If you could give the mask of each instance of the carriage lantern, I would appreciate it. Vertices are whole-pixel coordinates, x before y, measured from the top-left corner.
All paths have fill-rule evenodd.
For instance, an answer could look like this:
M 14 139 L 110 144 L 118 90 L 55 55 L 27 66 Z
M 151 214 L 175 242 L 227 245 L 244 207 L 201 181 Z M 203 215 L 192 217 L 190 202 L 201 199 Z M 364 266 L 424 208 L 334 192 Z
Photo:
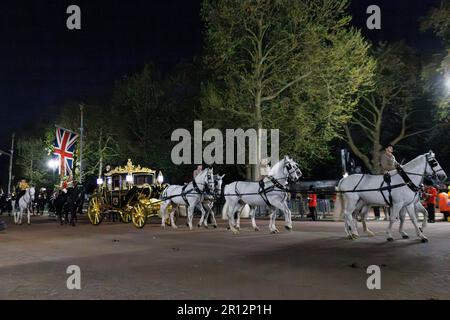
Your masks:
M 160 184 L 162 184 L 164 180 L 164 179 L 163 175 L 161 171 L 159 171 L 157 178 L 157 182 Z
M 127 174 L 126 177 L 126 182 L 131 184 L 133 181 L 133 175 L 131 174 Z

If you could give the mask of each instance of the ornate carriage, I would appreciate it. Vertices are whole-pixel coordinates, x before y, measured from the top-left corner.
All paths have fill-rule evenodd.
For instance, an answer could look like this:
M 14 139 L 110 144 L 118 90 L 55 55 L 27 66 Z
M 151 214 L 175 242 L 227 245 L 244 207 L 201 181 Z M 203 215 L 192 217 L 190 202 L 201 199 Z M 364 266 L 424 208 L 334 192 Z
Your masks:
M 106 174 L 104 179 L 99 179 L 99 186 L 90 199 L 88 210 L 88 215 L 90 222 L 94 225 L 99 225 L 107 213 L 118 213 L 122 222 L 127 223 L 131 222 L 138 228 L 143 228 L 147 222 L 147 219 L 153 216 L 161 216 L 159 211 L 161 203 L 159 199 L 161 193 L 165 187 L 161 181 L 157 181 L 154 170 L 137 165 L 133 165 L 129 158 L 126 166 L 122 167 L 117 167 Z

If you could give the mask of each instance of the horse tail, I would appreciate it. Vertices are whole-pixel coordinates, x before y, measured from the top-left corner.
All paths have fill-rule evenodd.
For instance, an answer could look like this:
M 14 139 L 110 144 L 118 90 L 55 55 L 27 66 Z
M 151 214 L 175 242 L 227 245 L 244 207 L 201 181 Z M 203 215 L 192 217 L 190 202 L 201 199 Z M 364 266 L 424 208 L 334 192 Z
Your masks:
M 232 208 L 230 208 L 230 197 L 232 194 L 231 189 L 232 191 L 232 184 L 234 184 L 234 182 L 224 186 L 223 196 L 224 196 L 225 201 L 224 205 L 222 209 L 222 215 L 223 219 L 229 219 L 230 214 L 230 210 L 232 210 Z
M 340 180 L 336 188 L 337 195 L 336 198 L 336 204 L 338 204 L 337 209 L 335 206 L 334 215 L 334 220 L 337 221 L 341 219 L 343 217 L 344 213 L 345 201 L 342 191 L 340 187 L 342 180 Z

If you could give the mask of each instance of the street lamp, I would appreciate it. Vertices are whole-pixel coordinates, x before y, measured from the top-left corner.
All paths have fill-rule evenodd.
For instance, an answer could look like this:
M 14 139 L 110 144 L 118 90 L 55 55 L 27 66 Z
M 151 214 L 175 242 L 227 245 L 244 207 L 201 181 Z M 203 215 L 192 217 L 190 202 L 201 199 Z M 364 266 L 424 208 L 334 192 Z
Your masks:
M 48 168 L 52 169 L 54 171 L 56 170 L 59 164 L 59 161 L 57 159 L 53 158 L 47 161 L 47 164 Z

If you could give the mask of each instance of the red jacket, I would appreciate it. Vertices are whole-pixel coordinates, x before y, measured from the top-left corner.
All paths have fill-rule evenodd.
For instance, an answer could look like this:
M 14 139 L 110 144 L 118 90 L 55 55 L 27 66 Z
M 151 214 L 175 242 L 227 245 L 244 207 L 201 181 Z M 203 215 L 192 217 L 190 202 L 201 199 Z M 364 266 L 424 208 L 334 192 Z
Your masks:
M 317 195 L 315 194 L 308 194 L 308 207 L 316 207 L 317 205 Z
M 437 191 L 435 187 L 429 186 L 430 187 L 426 187 L 425 192 L 426 195 L 425 202 L 428 205 L 436 205 L 436 203 Z

